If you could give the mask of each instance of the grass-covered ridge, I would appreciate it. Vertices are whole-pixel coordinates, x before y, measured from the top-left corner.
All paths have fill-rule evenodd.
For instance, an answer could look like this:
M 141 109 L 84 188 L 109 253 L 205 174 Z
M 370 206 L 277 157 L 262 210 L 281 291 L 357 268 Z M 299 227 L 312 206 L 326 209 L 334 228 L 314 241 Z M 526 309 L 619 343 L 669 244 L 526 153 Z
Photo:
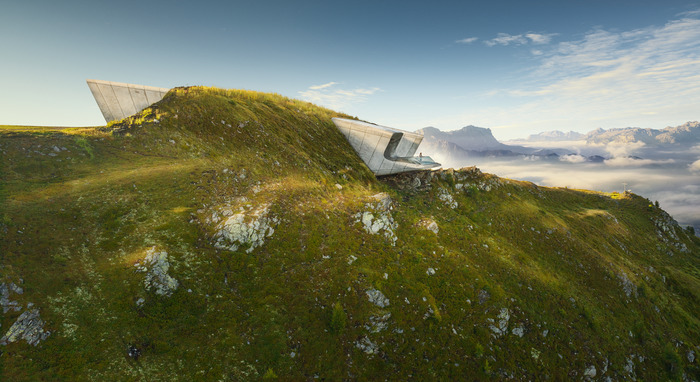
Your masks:
M 586 378 L 624 380 L 700 379 L 697 355 L 700 351 L 700 243 L 658 208 L 640 196 L 541 187 L 482 173 L 475 168 L 400 175 L 377 180 L 358 158 L 330 118 L 343 115 L 305 102 L 257 92 L 194 87 L 173 89 L 161 102 L 131 118 L 98 128 L 37 128 L 0 126 L 0 281 L 7 291 L 0 322 L 3 337 L 24 313 L 38 309 L 47 336 L 34 347 L 22 338 L 0 346 L 1 380 L 167 380 L 344 379 L 582 380 Z

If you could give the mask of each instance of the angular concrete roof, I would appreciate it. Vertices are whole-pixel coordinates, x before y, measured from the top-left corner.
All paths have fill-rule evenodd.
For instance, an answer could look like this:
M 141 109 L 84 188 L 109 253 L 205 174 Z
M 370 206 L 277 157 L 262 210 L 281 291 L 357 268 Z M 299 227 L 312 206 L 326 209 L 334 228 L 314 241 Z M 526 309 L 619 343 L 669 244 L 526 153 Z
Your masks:
M 108 122 L 125 118 L 145 109 L 154 103 L 160 101 L 170 89 L 139 85 L 97 80 L 86 80 L 89 87 L 106 121 Z
M 344 118 L 332 118 L 333 122 L 344 135 L 363 161 L 375 175 L 379 176 L 419 170 L 426 170 L 441 167 L 439 163 L 434 162 L 429 156 L 414 156 L 423 138 L 421 134 Z

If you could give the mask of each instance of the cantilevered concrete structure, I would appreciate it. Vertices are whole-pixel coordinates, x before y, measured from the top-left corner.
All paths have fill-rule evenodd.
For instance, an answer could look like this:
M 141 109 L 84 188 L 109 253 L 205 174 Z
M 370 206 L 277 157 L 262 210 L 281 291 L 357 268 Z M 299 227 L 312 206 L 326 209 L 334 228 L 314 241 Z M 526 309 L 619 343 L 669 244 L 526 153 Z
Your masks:
M 106 121 L 108 122 L 125 118 L 145 109 L 154 103 L 160 101 L 170 89 L 106 81 L 94 80 L 87 80 L 88 85 Z
M 375 175 L 379 176 L 419 170 L 424 170 L 441 167 L 439 163 L 434 162 L 429 156 L 414 156 L 417 149 L 423 139 L 423 135 L 383 126 L 352 120 L 340 118 L 332 118 L 333 122 L 344 135 L 363 161 Z

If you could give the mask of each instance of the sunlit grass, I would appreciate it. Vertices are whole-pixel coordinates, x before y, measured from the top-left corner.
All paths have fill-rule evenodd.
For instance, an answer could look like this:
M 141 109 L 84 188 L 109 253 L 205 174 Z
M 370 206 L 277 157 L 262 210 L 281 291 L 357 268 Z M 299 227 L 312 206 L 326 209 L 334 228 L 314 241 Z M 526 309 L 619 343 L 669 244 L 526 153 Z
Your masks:
M 663 212 L 636 195 L 541 187 L 528 182 L 504 180 L 476 171 L 435 173 L 425 190 L 392 187 L 392 179 L 376 180 L 329 119 L 342 114 L 275 94 L 196 87 L 173 89 L 163 101 L 131 118 L 95 129 L 0 127 L 0 144 L 5 152 L 0 169 L 0 276 L 22 283 L 25 293 L 11 298 L 38 306 L 52 336 L 35 349 L 22 342 L 0 348 L 2 378 L 9 380 L 137 379 L 254 380 L 271 371 L 282 379 L 371 380 L 381 376 L 402 380 L 514 379 L 571 379 L 593 364 L 612 378 L 624 379 L 626 360 L 634 354 L 646 359 L 635 363 L 637 379 L 667 380 L 663 355 L 668 343 L 681 354 L 697 347 L 700 330 L 695 313 L 699 310 L 698 240 L 676 233 L 689 252 L 684 252 L 655 225 Z M 221 228 L 224 209 L 243 214 L 264 204 L 278 221 L 273 235 L 251 253 L 214 247 L 212 238 Z M 133 267 L 153 246 L 168 253 L 169 273 L 180 284 L 169 298 L 144 289 L 144 274 Z M 394 200 L 389 213 L 396 223 L 396 246 L 382 235 L 369 234 L 355 216 L 384 191 Z M 496 336 L 490 326 L 504 308 L 511 315 L 506 334 Z M 380 290 L 391 303 L 381 308 L 368 300 L 369 289 Z M 378 354 L 365 354 L 356 344 L 366 337 L 378 346 Z M 451 209 L 438 196 L 438 190 L 447 190 L 459 205 Z M 140 360 L 130 359 L 125 350 L 133 344 L 143 351 Z M 417 222 L 431 218 L 440 227 L 437 235 Z M 4 331 L 20 313 L 9 312 L 0 318 Z M 372 331 L 373 320 L 386 315 L 386 329 Z M 698 366 L 682 360 L 685 373 L 694 377 Z M 514 328 L 523 328 L 523 337 L 514 334 Z M 471 184 L 458 190 L 455 183 Z

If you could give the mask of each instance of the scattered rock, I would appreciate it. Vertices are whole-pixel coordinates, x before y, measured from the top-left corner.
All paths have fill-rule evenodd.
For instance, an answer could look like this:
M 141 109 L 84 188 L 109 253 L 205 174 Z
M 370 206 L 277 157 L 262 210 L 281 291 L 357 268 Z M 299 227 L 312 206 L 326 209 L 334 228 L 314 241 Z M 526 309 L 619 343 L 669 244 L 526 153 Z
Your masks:
M 428 218 L 425 218 L 420 220 L 417 224 L 417 226 L 428 230 L 433 232 L 433 233 L 437 235 L 439 231 L 439 228 L 437 223 L 432 219 Z
M 368 296 L 369 301 L 377 306 L 382 308 L 386 307 L 390 305 L 390 302 L 381 291 L 375 289 L 371 289 L 366 291 L 366 293 Z
M 434 275 L 436 273 L 434 268 L 428 268 L 426 272 L 426 274 L 430 276 L 430 275 Z
M 498 322 L 496 322 L 492 319 L 486 319 L 490 322 L 495 324 L 490 325 L 489 327 L 496 337 L 498 337 L 506 333 L 507 333 L 508 323 L 510 316 L 510 311 L 506 308 L 502 308 L 498 316 L 497 315 Z
M 490 296 L 489 292 L 483 289 L 479 290 L 479 291 L 477 296 L 479 305 L 480 304 L 483 304 L 490 299 L 491 296 Z
M 367 203 L 365 206 L 368 210 L 354 215 L 356 222 L 361 222 L 365 231 L 371 234 L 378 234 L 382 231 L 385 236 L 395 245 L 397 238 L 394 231 L 398 226 L 391 215 L 392 201 L 388 194 L 384 193 L 373 195 L 374 202 Z
M 438 191 L 438 198 L 445 203 L 446 206 L 452 209 L 454 209 L 458 207 L 458 203 L 454 199 L 447 189 L 441 187 Z
M 536 360 L 538 359 L 541 353 L 541 352 L 534 348 L 531 348 L 530 353 L 531 353 L 531 357 Z
M 39 308 L 30 309 L 32 305 L 28 305 L 26 311 L 21 314 L 7 332 L 0 340 L 0 345 L 6 345 L 13 342 L 24 339 L 29 344 L 35 346 L 50 336 L 50 332 L 43 329 L 44 323 L 39 314 Z
M 631 297 L 633 294 L 635 298 L 636 296 L 637 298 L 637 288 L 635 284 L 628 278 L 627 274 L 623 271 L 620 275 L 617 276 L 623 289 L 623 290 L 627 297 Z
M 141 350 L 135 346 L 133 345 L 129 345 L 127 351 L 127 355 L 131 358 L 135 360 L 138 360 L 141 355 Z
M 594 378 L 596 375 L 596 370 L 595 366 L 591 365 L 584 370 L 584 377 L 589 378 Z
M 391 316 L 391 313 L 387 313 L 380 316 L 369 316 L 370 325 L 365 327 L 373 333 L 377 333 L 384 330 L 388 327 L 388 321 Z
M 627 374 L 634 375 L 634 367 L 635 369 L 634 360 L 634 355 L 631 355 L 631 356 L 627 358 L 627 361 L 624 367 L 624 369 Z
M 695 359 L 695 352 L 693 350 L 689 350 L 691 351 L 688 351 L 687 356 L 688 362 L 693 363 Z
M 512 329 L 512 334 L 522 338 L 524 334 L 524 328 L 521 326 L 517 327 Z
M 4 313 L 8 312 L 9 310 L 18 311 L 22 308 L 17 301 L 10 300 L 10 291 L 20 295 L 23 294 L 23 289 L 12 282 L 6 283 L 0 283 L 0 307 L 1 305 Z
M 249 245 L 245 252 L 250 253 L 256 248 L 262 246 L 266 238 L 271 237 L 274 233 L 274 226 L 279 223 L 279 218 L 268 216 L 269 205 L 263 204 L 252 210 L 247 212 L 243 212 L 234 214 L 218 225 L 216 234 L 213 236 L 216 240 L 214 244 L 217 248 L 235 251 L 242 245 Z
M 147 254 L 143 261 L 135 265 L 139 271 L 146 272 L 146 276 L 144 282 L 146 289 L 155 291 L 157 295 L 171 296 L 178 286 L 178 281 L 169 275 L 168 272 L 170 265 L 168 260 L 166 251 L 156 251 L 156 247 L 153 247 L 147 251 Z
M 376 354 L 378 351 L 378 346 L 374 343 L 366 336 L 363 337 L 363 338 L 358 341 L 355 342 L 355 346 L 367 354 L 371 354 L 369 355 Z

